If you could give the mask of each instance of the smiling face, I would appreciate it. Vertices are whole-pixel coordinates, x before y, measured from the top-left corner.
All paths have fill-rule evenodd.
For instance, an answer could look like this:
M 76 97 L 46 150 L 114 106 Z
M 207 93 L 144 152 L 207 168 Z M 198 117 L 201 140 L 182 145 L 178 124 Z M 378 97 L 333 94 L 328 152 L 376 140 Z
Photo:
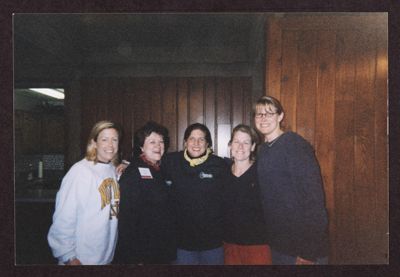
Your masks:
M 185 147 L 192 158 L 196 158 L 199 157 L 205 153 L 208 146 L 208 144 L 206 140 L 204 132 L 198 129 L 194 129 L 190 134 L 186 141 L 185 142 Z
M 117 154 L 118 150 L 118 133 L 115 129 L 111 128 L 109 128 L 102 130 L 98 135 L 96 141 L 92 141 L 96 150 L 96 157 L 98 161 L 106 163 L 110 162 Z
M 264 136 L 265 141 L 270 141 L 277 137 L 282 132 L 280 127 L 280 123 L 282 120 L 284 115 L 282 111 L 281 115 L 277 113 L 273 106 L 269 105 L 258 105 L 256 108 L 254 120 L 255 126 L 260 133 Z M 262 116 L 256 116 L 260 114 Z
M 251 152 L 254 151 L 255 147 L 255 143 L 252 143 L 252 141 L 250 135 L 246 133 L 241 131 L 237 131 L 234 135 L 232 139 L 232 141 L 230 145 L 231 149 L 231 155 L 235 162 L 238 161 L 245 161 L 250 159 Z
M 156 163 L 161 160 L 162 155 L 163 156 L 165 148 L 163 137 L 159 134 L 153 132 L 147 137 L 146 137 L 142 147 L 141 148 L 142 152 L 147 160 L 153 163 Z

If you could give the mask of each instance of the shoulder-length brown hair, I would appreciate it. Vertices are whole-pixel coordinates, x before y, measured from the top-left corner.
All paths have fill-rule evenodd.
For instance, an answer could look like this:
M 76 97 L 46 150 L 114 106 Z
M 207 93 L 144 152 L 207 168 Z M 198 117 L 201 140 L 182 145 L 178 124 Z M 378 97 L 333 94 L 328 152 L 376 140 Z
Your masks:
M 238 124 L 232 131 L 230 140 L 228 144 L 231 145 L 232 143 L 232 141 L 235 135 L 238 131 L 245 133 L 249 135 L 251 139 L 251 143 L 252 145 L 255 144 L 255 147 L 253 151 L 251 151 L 250 156 L 250 160 L 255 161 L 256 159 L 256 157 L 257 149 L 261 141 L 259 136 L 255 129 L 250 126 L 243 124 Z
M 114 123 L 110 121 L 98 121 L 93 127 L 90 133 L 87 144 L 85 158 L 90 161 L 97 163 L 97 151 L 95 147 L 93 142 L 97 142 L 97 139 L 100 132 L 106 129 L 115 129 L 118 135 L 118 144 L 119 144 L 121 137 L 121 131 L 119 127 Z M 118 165 L 119 161 L 119 157 L 118 152 L 114 157 L 111 162 L 115 165 Z

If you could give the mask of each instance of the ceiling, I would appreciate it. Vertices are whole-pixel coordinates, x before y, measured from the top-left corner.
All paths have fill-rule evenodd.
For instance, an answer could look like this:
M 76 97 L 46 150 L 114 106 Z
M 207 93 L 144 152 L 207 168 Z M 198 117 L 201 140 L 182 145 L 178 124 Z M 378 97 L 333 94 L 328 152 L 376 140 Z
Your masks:
M 64 83 L 80 74 L 87 74 L 103 68 L 103 71 L 112 71 L 123 66 L 141 65 L 176 64 L 186 65 L 201 64 L 236 64 L 253 63 L 260 59 L 258 46 L 263 36 L 264 20 L 265 14 L 257 13 L 197 13 L 183 14 L 158 13 L 154 14 L 14 14 L 14 58 L 15 80 L 16 86 L 24 87 L 30 82 L 45 82 Z

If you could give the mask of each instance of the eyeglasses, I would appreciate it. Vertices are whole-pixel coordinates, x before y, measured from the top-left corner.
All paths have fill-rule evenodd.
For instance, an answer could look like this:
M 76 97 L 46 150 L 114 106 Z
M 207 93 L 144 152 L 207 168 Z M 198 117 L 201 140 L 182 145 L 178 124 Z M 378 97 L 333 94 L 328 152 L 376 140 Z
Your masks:
M 269 112 L 265 112 L 267 113 L 256 113 L 255 116 L 257 118 L 264 118 L 262 117 L 270 118 L 274 116 L 274 115 L 278 113 L 274 112 L 274 113 Z

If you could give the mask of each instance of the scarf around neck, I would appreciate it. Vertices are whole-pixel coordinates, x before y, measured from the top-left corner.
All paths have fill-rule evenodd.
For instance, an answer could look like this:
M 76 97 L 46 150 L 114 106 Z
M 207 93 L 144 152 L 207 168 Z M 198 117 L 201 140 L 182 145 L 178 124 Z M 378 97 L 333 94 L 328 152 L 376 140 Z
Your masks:
M 154 169 L 154 170 L 159 171 L 160 169 L 160 161 L 156 163 L 152 163 L 152 162 L 148 160 L 144 154 L 141 154 L 140 157 L 144 163 L 145 163 Z
M 184 155 L 185 160 L 189 162 L 191 167 L 194 167 L 203 163 L 207 160 L 209 156 L 212 152 L 213 151 L 209 148 L 207 148 L 206 153 L 202 156 L 198 158 L 190 158 L 187 152 L 187 148 L 186 150 L 185 148 Z

